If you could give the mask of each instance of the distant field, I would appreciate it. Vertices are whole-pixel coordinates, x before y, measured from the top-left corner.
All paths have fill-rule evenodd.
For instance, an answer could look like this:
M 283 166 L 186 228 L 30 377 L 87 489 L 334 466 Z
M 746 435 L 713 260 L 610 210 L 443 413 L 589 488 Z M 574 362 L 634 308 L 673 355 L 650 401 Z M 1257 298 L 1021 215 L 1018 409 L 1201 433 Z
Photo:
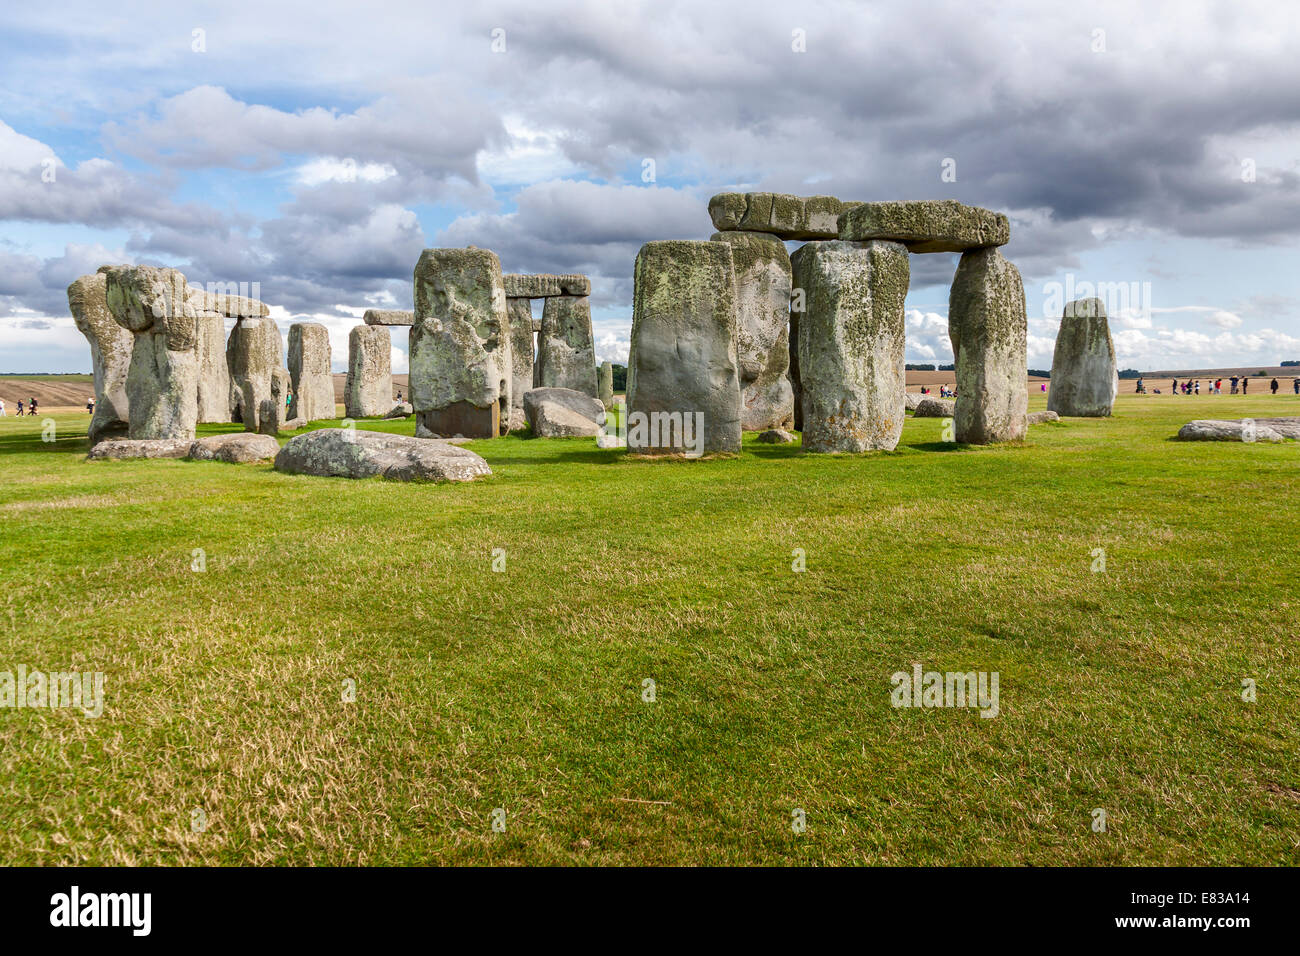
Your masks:
M 635 462 L 588 439 L 475 441 L 496 474 L 470 486 L 432 486 L 281 475 L 268 467 L 175 461 L 85 462 L 84 415 L 56 415 L 57 441 L 42 443 L 40 420 L 0 419 L 0 620 L 6 668 L 100 671 L 107 676 L 105 713 L 95 720 L 67 710 L 0 710 L 0 862 L 11 864 L 782 863 L 861 864 L 1294 864 L 1300 851 L 1300 600 L 1297 596 L 1300 446 L 1172 442 L 1183 421 L 1222 413 L 1227 398 L 1120 397 L 1115 418 L 1034 426 L 1025 444 L 975 449 L 942 442 L 942 419 L 908 419 L 896 453 L 831 458 L 746 441 L 740 457 L 708 462 Z M 1000 711 L 993 720 L 959 709 L 894 709 L 890 674 L 923 669 L 1000 673 Z M 1230 401 L 1234 416 L 1295 415 L 1300 401 L 1255 394 Z M 361 426 L 411 434 L 411 420 Z M 1242 701 L 1243 679 L 1257 682 L 1257 702 Z M 1107 832 L 1092 831 L 1096 809 L 1106 810 Z M 806 814 L 806 832 L 792 832 L 794 811 Z

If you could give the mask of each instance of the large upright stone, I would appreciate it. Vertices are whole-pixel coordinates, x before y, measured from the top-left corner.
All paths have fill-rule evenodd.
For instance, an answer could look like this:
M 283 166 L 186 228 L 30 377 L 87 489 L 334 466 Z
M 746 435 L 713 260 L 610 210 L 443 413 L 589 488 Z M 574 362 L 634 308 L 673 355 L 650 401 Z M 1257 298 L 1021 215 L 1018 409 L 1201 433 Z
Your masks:
M 589 300 L 588 296 L 558 296 L 546 298 L 543 310 L 534 375 L 534 387 L 554 387 L 574 389 L 596 398 L 597 388 L 594 342 Z
M 730 244 L 710 241 L 671 240 L 648 242 L 637 255 L 634 276 L 634 303 L 627 390 L 628 451 L 644 454 L 736 453 L 741 445 L 740 390 L 736 336 L 734 268 Z
M 805 244 L 794 255 L 795 285 L 802 290 L 805 306 L 798 323 L 804 449 L 811 452 L 848 453 L 895 449 L 905 420 L 904 303 L 910 276 L 907 250 L 898 243 L 829 241 Z
M 514 375 L 509 318 L 499 259 L 492 251 L 471 247 L 463 249 L 425 249 L 415 268 L 415 321 L 410 334 L 410 393 L 418 425 L 436 434 L 488 439 L 509 430 Z
M 793 424 L 793 394 L 788 375 L 790 353 L 788 340 L 792 281 L 791 262 L 783 241 L 766 233 L 734 231 L 716 233 L 710 238 L 731 244 L 736 280 L 737 344 L 742 396 L 742 428 L 746 431 L 761 431 Z
M 283 345 L 276 322 L 269 317 L 245 317 L 238 320 L 227 341 L 226 358 L 238 406 L 237 415 L 247 432 L 263 432 L 285 420 L 285 398 L 289 390 L 289 375 L 283 364 Z M 269 410 L 274 413 L 272 422 L 263 422 Z
M 351 329 L 349 340 L 349 363 L 344 396 L 345 411 L 348 418 L 381 417 L 391 410 L 393 403 L 391 372 L 391 339 L 387 326 L 361 325 Z
M 598 399 L 607 410 L 612 408 L 614 401 L 613 378 L 613 364 L 608 361 L 603 361 L 600 366 L 598 372 Z
M 895 201 L 862 203 L 844 211 L 839 220 L 839 238 L 850 241 L 885 240 L 903 243 L 911 253 L 958 252 L 981 247 L 1003 245 L 1009 241 L 1009 223 L 1006 216 L 986 209 L 966 205 L 954 200 L 930 200 L 926 201 Z
M 1049 388 L 1048 409 L 1064 416 L 1089 417 L 1110 417 L 1119 386 L 1115 352 L 1104 304 L 1098 297 L 1073 301 L 1066 305 L 1056 340 Z
M 512 370 L 511 403 L 509 426 L 511 430 L 522 429 L 526 424 L 523 402 L 524 394 L 533 387 L 535 344 L 530 298 L 507 297 L 507 306 L 511 343 L 511 360 Z
M 126 383 L 130 413 L 129 436 L 133 439 L 194 439 L 197 419 L 197 310 L 188 302 L 186 277 L 177 270 L 143 266 L 116 266 L 104 268 L 106 303 L 115 321 L 135 335 Z
M 1023 439 L 1027 431 L 1027 327 L 1025 295 L 1019 271 L 994 247 L 971 250 L 962 255 L 951 287 L 949 309 L 949 333 L 956 369 L 955 440 L 962 443 L 985 444 Z
M 334 418 L 336 413 L 331 365 L 331 351 L 328 330 L 322 323 L 293 323 L 289 329 L 288 362 L 292 392 L 291 418 L 300 418 L 307 422 Z
M 70 310 L 76 326 L 90 344 L 95 397 L 95 408 L 88 430 L 89 441 L 93 445 L 106 438 L 126 436 L 129 426 L 129 402 L 127 394 L 127 377 L 133 346 L 133 334 L 114 320 L 106 302 L 106 278 L 102 273 L 79 277 L 67 289 Z
M 770 234 L 786 240 L 816 240 L 835 239 L 838 235 L 838 216 L 861 203 L 845 202 L 831 196 L 802 197 L 766 192 L 749 193 L 722 193 L 711 198 L 708 209 L 715 228 L 721 231 L 750 231 Z
M 197 393 L 196 397 L 198 421 L 205 423 L 229 422 L 231 418 L 231 381 L 228 367 L 226 342 L 225 315 L 214 311 L 203 311 L 196 317 L 198 374 Z

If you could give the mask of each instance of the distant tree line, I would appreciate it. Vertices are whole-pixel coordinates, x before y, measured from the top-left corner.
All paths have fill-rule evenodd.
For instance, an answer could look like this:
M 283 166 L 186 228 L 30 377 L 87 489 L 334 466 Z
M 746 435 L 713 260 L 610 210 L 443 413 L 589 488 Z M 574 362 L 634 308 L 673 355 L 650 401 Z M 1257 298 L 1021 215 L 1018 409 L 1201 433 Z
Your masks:
M 1289 367 L 1300 366 L 1300 360 L 1287 360 L 1280 363 L 1281 367 Z
M 1143 373 L 1135 369 L 1123 369 L 1118 372 L 1118 377 L 1121 379 L 1136 379 L 1141 378 Z
M 1050 378 L 1050 370 L 1032 369 L 1028 369 L 1028 376 L 1035 377 Z
M 617 393 L 626 391 L 627 368 L 624 365 L 614 364 L 612 376 L 613 382 L 613 390 Z

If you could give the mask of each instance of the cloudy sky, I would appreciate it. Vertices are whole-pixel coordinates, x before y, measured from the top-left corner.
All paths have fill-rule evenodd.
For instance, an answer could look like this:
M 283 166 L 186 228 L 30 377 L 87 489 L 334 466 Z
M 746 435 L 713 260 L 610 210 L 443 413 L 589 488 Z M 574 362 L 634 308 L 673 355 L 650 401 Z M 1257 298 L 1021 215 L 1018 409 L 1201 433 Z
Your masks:
M 590 273 L 600 358 L 626 359 L 634 254 L 647 239 L 709 237 L 708 196 L 723 190 L 767 190 L 865 200 L 953 198 L 1007 212 L 1014 237 L 1004 251 L 1023 272 L 1030 314 L 1030 367 L 1048 367 L 1062 298 L 1105 282 L 1121 365 L 1146 369 L 1272 363 L 1300 357 L 1300 12 L 1288 3 L 761 3 L 484 3 L 342 3 L 7 3 L 0 15 L 0 371 L 89 371 L 89 349 L 67 316 L 66 285 L 109 261 L 176 265 L 194 282 L 256 282 L 282 324 L 307 317 L 330 325 L 337 369 L 345 363 L 347 330 L 367 307 L 412 308 L 411 272 L 423 247 L 476 245 L 497 251 L 505 270 Z M 954 255 L 912 256 L 908 360 L 952 360 L 945 329 Z M 395 335 L 395 369 L 405 371 L 405 336 Z

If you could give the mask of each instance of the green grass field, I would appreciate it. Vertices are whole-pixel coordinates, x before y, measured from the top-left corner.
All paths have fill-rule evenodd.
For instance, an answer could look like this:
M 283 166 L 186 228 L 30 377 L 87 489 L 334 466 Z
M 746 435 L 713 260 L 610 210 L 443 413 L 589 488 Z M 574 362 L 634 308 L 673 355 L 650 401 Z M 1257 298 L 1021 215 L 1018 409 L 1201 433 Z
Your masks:
M 637 462 L 582 439 L 473 442 L 496 474 L 474 485 L 417 485 L 280 475 L 268 467 L 173 461 L 85 462 L 85 415 L 57 416 L 58 441 L 42 443 L 40 419 L 0 419 L 0 669 L 104 671 L 107 681 L 101 718 L 66 710 L 0 709 L 0 862 L 11 864 L 1296 864 L 1300 854 L 1300 446 L 1171 442 L 1187 419 L 1300 414 L 1294 395 L 1121 397 L 1115 418 L 1034 426 L 1025 445 L 971 448 L 942 443 L 940 419 L 909 420 L 897 452 L 839 459 L 751 443 L 737 459 Z M 917 662 L 927 670 L 999 672 L 1000 711 L 892 708 L 890 675 Z M 1243 678 L 1257 681 L 1257 702 L 1242 701 Z M 1107 811 L 1107 832 L 1093 832 L 1093 809 Z M 362 426 L 412 433 L 411 421 Z M 795 548 L 806 553 L 806 572 L 791 571 Z M 195 548 L 205 552 L 206 571 L 191 570 Z M 793 832 L 794 810 L 806 812 L 806 831 Z

